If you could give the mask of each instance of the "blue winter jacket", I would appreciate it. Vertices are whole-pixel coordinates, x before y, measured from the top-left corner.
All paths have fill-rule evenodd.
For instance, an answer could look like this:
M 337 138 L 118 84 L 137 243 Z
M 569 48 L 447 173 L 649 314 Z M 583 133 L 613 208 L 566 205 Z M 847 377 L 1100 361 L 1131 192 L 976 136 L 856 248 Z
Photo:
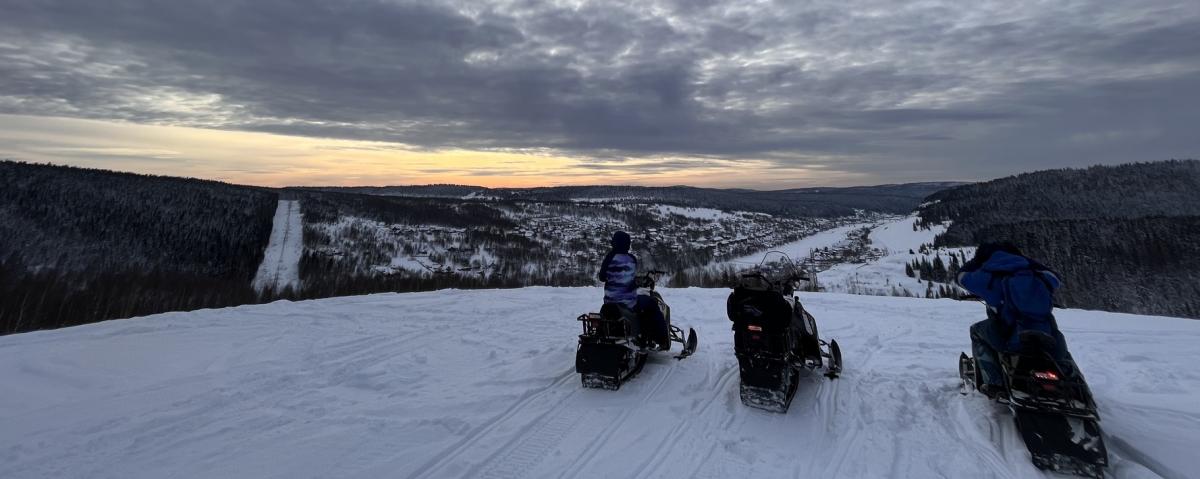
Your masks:
M 612 243 L 613 248 L 604 259 L 598 273 L 598 279 L 605 283 L 605 288 L 604 302 L 621 304 L 631 309 L 635 309 L 637 302 L 637 288 L 635 279 L 637 268 L 637 259 L 629 253 L 630 239 L 628 235 L 623 232 L 619 232 L 614 235 Z
M 1056 328 L 1052 313 L 1053 309 L 1053 293 L 1061 284 L 1056 275 L 1040 264 L 1022 256 L 1002 251 L 997 251 L 980 264 L 967 263 L 959 272 L 957 280 L 961 286 L 982 299 L 997 312 L 996 318 L 1003 322 L 1007 330 L 1012 332 L 1008 342 L 1009 350 L 1016 350 L 1019 346 L 1017 333 L 1027 330 L 1036 330 L 1052 334 Z
M 604 303 L 616 303 L 624 305 L 632 309 L 636 307 L 637 301 L 637 290 L 635 279 L 637 261 L 633 255 L 626 253 L 618 253 L 611 256 L 602 272 L 605 276 Z

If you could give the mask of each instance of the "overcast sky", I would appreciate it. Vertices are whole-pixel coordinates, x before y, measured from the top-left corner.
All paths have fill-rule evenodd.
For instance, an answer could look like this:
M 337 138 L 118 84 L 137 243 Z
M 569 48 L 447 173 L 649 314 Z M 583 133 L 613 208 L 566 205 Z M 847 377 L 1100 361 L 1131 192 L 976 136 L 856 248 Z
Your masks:
M 589 183 L 700 184 L 765 188 L 815 185 L 985 179 L 1034 169 L 1200 157 L 1200 1 L 810 1 L 574 1 L 102 0 L 0 0 L 0 157 L 271 184 L 394 184 L 448 181 L 495 185 Z

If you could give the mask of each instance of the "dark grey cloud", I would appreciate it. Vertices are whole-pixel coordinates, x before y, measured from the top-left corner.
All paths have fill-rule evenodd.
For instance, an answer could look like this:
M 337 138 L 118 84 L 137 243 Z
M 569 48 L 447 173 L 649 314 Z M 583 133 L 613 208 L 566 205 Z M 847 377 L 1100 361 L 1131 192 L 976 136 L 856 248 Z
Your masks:
M 61 116 L 396 142 L 419 148 L 548 149 L 594 159 L 598 171 L 611 167 L 614 159 L 664 157 L 664 169 L 709 165 L 713 160 L 766 159 L 782 167 L 832 167 L 888 179 L 980 178 L 1028 168 L 1197 156 L 1200 141 L 1194 131 L 1200 99 L 1200 3 L 1192 1 L 1090 2 L 788 2 L 678 1 L 579 2 L 531 0 L 418 2 L 373 0 L 229 0 L 161 2 L 149 0 L 0 0 L 0 113 Z M 639 170 L 662 170 L 637 162 Z

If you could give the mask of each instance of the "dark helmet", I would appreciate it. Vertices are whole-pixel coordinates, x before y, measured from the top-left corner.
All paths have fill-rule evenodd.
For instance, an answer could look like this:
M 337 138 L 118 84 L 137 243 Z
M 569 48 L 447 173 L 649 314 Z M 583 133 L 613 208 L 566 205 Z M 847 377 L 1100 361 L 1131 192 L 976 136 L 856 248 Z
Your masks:
M 611 241 L 611 246 L 614 251 L 618 253 L 627 253 L 631 245 L 631 238 L 629 234 L 623 231 L 618 231 L 613 234 Z

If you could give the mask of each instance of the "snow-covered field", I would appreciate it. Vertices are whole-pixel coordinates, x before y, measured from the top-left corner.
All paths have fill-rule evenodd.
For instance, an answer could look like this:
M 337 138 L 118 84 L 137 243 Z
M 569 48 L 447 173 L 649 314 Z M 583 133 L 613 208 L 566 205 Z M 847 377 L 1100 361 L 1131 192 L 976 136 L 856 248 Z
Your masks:
M 936 235 L 943 233 L 947 227 L 941 226 L 914 231 L 913 226 L 917 219 L 916 215 L 874 225 L 869 236 L 873 248 L 884 250 L 888 253 L 878 260 L 855 264 L 847 263 L 839 264 L 819 273 L 818 278 L 823 291 L 844 293 L 895 296 L 925 296 L 929 283 L 905 275 L 905 264 L 922 257 L 930 260 L 935 253 L 948 262 L 951 254 L 963 254 L 969 259 L 974 255 L 974 248 L 941 248 L 922 255 L 919 251 L 922 244 L 932 244 Z
M 863 222 L 851 224 L 834 228 L 819 232 L 796 241 L 773 247 L 758 253 L 719 263 L 724 264 L 728 263 L 740 267 L 752 266 L 760 263 L 768 252 L 778 251 L 787 254 L 793 261 L 800 262 L 809 257 L 811 250 L 830 247 L 846 239 L 847 234 L 852 231 L 873 225 L 874 223 Z M 778 259 L 777 256 L 770 259 Z
M 260 291 L 272 286 L 278 290 L 288 287 L 296 288 L 300 287 L 299 264 L 303 251 L 303 226 L 300 203 L 294 200 L 280 200 L 274 217 L 272 232 L 261 264 L 253 281 L 254 288 Z
M 573 367 L 578 314 L 597 307 L 602 292 L 593 288 L 531 288 L 527 289 L 388 294 L 166 314 L 0 338 L 0 478 L 322 477 L 607 477 L 813 477 L 836 478 L 913 477 L 1044 477 L 1032 465 L 1007 412 L 978 395 L 960 396 L 957 390 L 957 354 L 968 347 L 967 326 L 983 314 L 977 303 L 816 293 L 802 296 L 827 338 L 837 338 L 845 352 L 846 370 L 839 381 L 813 376 L 804 382 L 787 416 L 745 408 L 737 397 L 738 374 L 723 306 L 727 290 L 664 289 L 676 323 L 697 329 L 701 348 L 685 361 L 653 357 L 642 373 L 617 392 L 581 389 Z M 1094 390 L 1111 450 L 1113 477 L 1196 477 L 1200 460 L 1194 449 L 1200 442 L 1200 321 L 1069 310 L 1058 315 L 1073 350 Z

